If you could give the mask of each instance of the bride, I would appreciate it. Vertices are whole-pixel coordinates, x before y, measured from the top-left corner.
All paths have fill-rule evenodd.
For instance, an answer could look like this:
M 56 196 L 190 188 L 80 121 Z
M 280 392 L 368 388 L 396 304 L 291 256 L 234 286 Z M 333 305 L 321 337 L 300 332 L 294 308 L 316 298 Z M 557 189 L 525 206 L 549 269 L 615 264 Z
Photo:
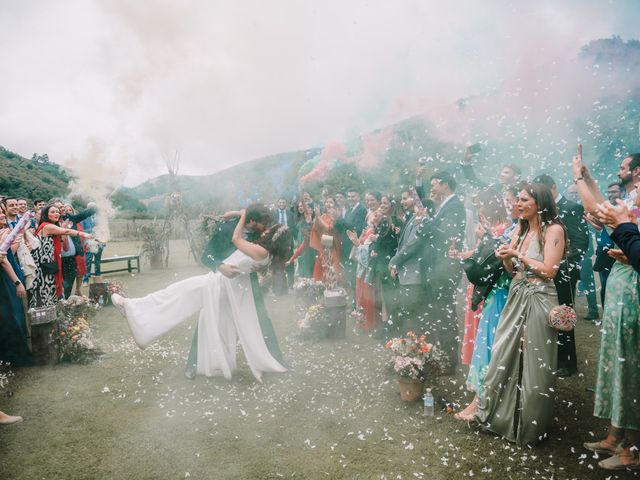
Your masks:
M 264 340 L 256 310 L 249 273 L 267 266 L 273 258 L 284 260 L 288 254 L 291 234 L 286 226 L 275 225 L 265 231 L 255 243 L 243 239 L 246 211 L 242 209 L 240 219 L 233 232 L 232 241 L 237 249 L 222 263 L 237 267 L 238 275 L 230 279 L 217 271 L 193 277 L 173 284 L 162 290 L 134 299 L 125 298 L 117 294 L 112 295 L 112 302 L 127 319 L 134 339 L 138 346 L 143 349 L 195 313 L 199 311 L 196 372 L 208 376 L 224 375 L 228 380 L 236 368 L 236 345 L 239 338 L 249 366 L 256 379 L 261 381 L 263 372 L 283 372 L 288 371 L 270 353 Z

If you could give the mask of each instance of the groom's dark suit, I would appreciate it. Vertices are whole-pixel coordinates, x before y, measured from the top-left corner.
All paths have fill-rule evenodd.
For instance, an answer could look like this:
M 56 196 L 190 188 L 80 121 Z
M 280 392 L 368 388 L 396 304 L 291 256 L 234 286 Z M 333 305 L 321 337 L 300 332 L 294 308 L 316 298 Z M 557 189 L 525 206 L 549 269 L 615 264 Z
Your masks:
M 219 223 L 206 246 L 201 257 L 201 262 L 213 271 L 217 271 L 221 263 L 234 252 L 236 248 L 232 241 L 232 235 L 239 220 L 235 219 Z M 282 362 L 282 356 L 272 324 L 270 320 L 265 306 L 261 288 L 256 273 L 252 272 L 250 275 L 253 296 L 257 314 L 264 339 L 267 346 L 273 357 L 280 362 Z M 188 365 L 192 365 L 196 364 L 197 354 L 197 344 L 198 332 L 196 327 L 188 360 Z M 248 231 L 247 240 L 254 241 L 259 237 L 258 233 Z

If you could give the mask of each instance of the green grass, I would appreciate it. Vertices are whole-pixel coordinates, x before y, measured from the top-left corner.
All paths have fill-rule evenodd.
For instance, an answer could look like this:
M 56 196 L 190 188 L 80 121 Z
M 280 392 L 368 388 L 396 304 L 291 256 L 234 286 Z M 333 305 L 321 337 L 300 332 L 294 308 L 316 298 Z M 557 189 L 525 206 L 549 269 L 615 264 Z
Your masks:
M 293 369 L 291 373 L 267 376 L 262 384 L 256 382 L 243 362 L 233 380 L 199 378 L 190 382 L 183 377 L 183 366 L 196 318 L 189 320 L 147 350 L 139 350 L 131 340 L 126 323 L 112 307 L 103 308 L 92 322 L 98 343 L 105 353 L 100 359 L 87 365 L 66 364 L 17 370 L 10 387 L 16 394 L 0 403 L 1 410 L 24 416 L 25 422 L 0 429 L 0 479 L 7 479 L 388 479 L 547 478 L 629 478 L 629 474 L 613 476 L 598 469 L 596 459 L 581 448 L 582 442 L 600 437 L 607 423 L 591 417 L 593 396 L 584 389 L 594 385 L 599 337 L 597 326 L 581 320 L 577 332 L 582 375 L 558 382 L 554 427 L 549 440 L 536 448 L 519 448 L 460 423 L 443 413 L 428 421 L 421 416 L 421 405 L 401 402 L 396 381 L 386 366 L 387 355 L 374 339 L 349 333 L 345 341 L 305 341 L 296 336 L 295 298 L 265 298 L 286 357 Z M 185 246 L 178 242 L 173 250 L 177 266 L 167 271 L 108 277 L 124 281 L 131 296 L 139 296 L 203 271 L 189 262 Z M 442 378 L 432 383 L 436 395 L 460 402 L 466 399 L 462 376 Z M 111 243 L 109 255 L 131 253 L 136 247 L 130 243 Z

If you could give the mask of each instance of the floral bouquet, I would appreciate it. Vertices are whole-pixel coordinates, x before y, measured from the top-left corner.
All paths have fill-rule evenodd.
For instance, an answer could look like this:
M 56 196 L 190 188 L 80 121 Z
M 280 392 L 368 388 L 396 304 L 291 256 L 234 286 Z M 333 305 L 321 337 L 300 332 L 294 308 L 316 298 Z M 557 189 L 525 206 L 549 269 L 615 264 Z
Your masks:
M 438 348 L 427 342 L 425 334 L 419 337 L 413 332 L 409 331 L 405 337 L 399 337 L 391 339 L 385 344 L 385 348 L 391 350 L 393 355 L 391 361 L 394 371 L 402 377 L 417 380 L 424 380 L 428 369 L 436 373 L 443 370 L 446 366 L 446 357 Z
M 92 356 L 96 356 L 97 352 L 87 318 L 80 316 L 74 317 L 65 317 L 59 322 L 57 336 L 57 341 L 59 349 L 60 360 L 67 359 L 71 361 L 83 361 Z
M 108 290 L 109 296 L 116 294 L 126 297 L 126 291 L 122 283 L 115 281 L 109 281 L 108 284 Z
M 81 316 L 87 318 L 93 317 L 100 308 L 100 305 L 91 301 L 86 295 L 79 296 L 77 295 L 73 295 L 66 299 L 61 300 L 58 305 L 58 316 L 61 317 L 68 318 Z
M 319 304 L 311 305 L 302 319 L 298 321 L 298 327 L 303 335 L 312 337 L 323 336 L 326 332 L 328 324 L 328 318 L 327 318 L 324 305 Z
M 319 281 L 316 281 L 311 278 L 298 278 L 293 285 L 293 289 L 296 294 L 301 295 L 317 298 L 322 294 L 325 288 L 323 282 Z

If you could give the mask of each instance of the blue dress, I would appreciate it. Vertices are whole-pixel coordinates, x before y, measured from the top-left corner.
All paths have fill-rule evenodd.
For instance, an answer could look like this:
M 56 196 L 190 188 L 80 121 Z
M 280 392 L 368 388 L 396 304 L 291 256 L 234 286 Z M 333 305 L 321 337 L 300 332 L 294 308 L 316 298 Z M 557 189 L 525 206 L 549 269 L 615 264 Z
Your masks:
M 0 267 L 0 360 L 15 366 L 32 365 L 32 359 L 31 354 L 28 348 L 25 319 L 25 314 L 21 299 L 16 296 L 16 287 L 4 270 Z M 10 249 L 7 253 L 7 259 L 20 280 L 24 281 L 22 272 Z
M 478 325 L 474 348 L 467 378 L 467 386 L 470 391 L 474 391 L 480 395 L 484 384 L 484 379 L 489 366 L 494 339 L 502 311 L 507 301 L 511 279 L 510 275 L 504 271 L 498 282 L 487 297 L 482 310 L 482 315 Z
M 467 386 L 468 390 L 473 391 L 480 395 L 484 384 L 484 379 L 489 366 L 494 339 L 496 331 L 502 311 L 506 303 L 511 283 L 511 276 L 504 271 L 497 283 L 487 297 L 484 304 L 480 321 L 479 320 L 472 357 L 467 378 Z M 515 229 L 518 223 L 514 223 L 502 233 L 502 238 L 509 240 L 511 232 Z

